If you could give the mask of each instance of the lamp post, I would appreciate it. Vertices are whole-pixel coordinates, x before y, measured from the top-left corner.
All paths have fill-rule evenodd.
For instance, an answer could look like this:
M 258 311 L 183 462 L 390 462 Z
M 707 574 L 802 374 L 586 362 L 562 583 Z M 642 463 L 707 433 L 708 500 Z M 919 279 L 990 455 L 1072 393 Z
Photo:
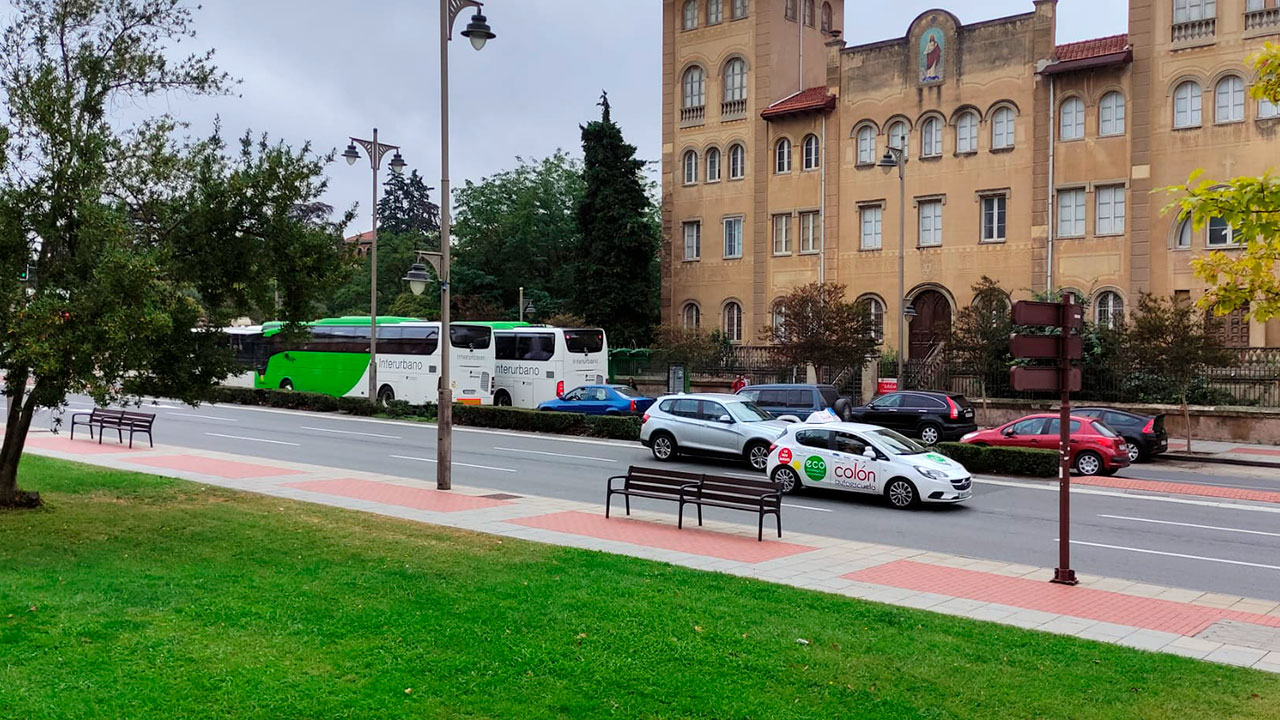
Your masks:
M 441 344 L 444 349 L 441 360 L 441 374 L 438 399 L 437 488 L 441 490 L 451 489 L 451 447 L 452 411 L 449 356 L 452 347 L 450 327 L 450 213 L 451 199 L 449 179 L 449 128 L 448 49 L 454 22 L 461 11 L 468 6 L 476 10 L 467 26 L 460 34 L 469 39 L 474 49 L 481 50 L 487 41 L 495 37 L 481 11 L 482 3 L 475 0 L 441 0 L 440 54 L 441 88 L 441 205 L 439 274 L 441 289 L 440 307 L 442 328 Z
M 371 308 L 369 386 L 368 397 L 374 403 L 377 399 L 377 250 L 378 212 L 378 174 L 383 157 L 387 152 L 396 151 L 389 165 L 392 172 L 397 175 L 401 174 L 406 164 L 399 151 L 399 147 L 380 143 L 378 139 L 378 130 L 374 127 L 371 141 L 352 137 L 348 146 L 343 154 L 349 165 L 353 165 L 360 157 L 357 144 L 365 150 L 369 158 L 373 177 L 372 190 L 372 212 L 370 257 L 371 279 Z
M 526 302 L 524 298 L 524 288 L 520 286 L 518 300 L 518 318 L 520 322 L 524 322 L 526 314 L 532 317 L 535 311 L 534 303 L 531 301 Z
M 905 319 L 910 308 L 905 297 L 904 275 L 905 261 L 905 182 L 904 169 L 908 159 L 904 148 L 895 147 L 891 143 L 877 165 L 887 171 L 897 167 L 900 190 L 899 217 L 898 280 L 898 295 L 900 306 L 898 317 L 897 384 L 900 391 L 904 389 L 903 357 L 906 348 L 905 337 Z

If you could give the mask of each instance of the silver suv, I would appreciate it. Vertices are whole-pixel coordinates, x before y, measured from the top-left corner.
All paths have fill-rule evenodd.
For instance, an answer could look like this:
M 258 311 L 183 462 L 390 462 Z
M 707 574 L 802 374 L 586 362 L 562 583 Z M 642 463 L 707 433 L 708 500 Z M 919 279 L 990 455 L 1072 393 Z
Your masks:
M 645 414 L 640 436 L 642 444 L 650 448 L 655 458 L 661 461 L 671 460 L 682 454 L 697 454 L 744 459 L 752 468 L 762 472 L 766 469 L 771 445 L 788 428 L 788 423 L 774 420 L 769 414 L 744 398 L 729 394 L 683 394 L 660 397 Z

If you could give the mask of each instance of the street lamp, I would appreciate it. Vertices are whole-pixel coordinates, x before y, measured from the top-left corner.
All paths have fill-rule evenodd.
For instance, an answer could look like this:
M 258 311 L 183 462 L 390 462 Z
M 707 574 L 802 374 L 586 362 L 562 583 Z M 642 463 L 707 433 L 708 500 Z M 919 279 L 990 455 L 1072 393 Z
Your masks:
M 903 358 L 906 347 L 905 340 L 905 319 L 909 310 L 914 316 L 914 309 L 906 302 L 904 282 L 905 252 L 905 188 L 904 169 L 908 160 L 905 149 L 896 147 L 891 142 L 877 165 L 887 172 L 893 168 L 897 167 L 900 190 L 899 217 L 898 282 L 898 294 L 901 309 L 898 316 L 897 386 L 899 390 L 904 390 Z
M 441 0 L 440 26 L 441 118 L 441 204 L 439 276 L 441 289 L 440 305 L 443 349 L 438 399 L 437 488 L 441 490 L 451 489 L 451 452 L 452 410 L 449 355 L 452 348 L 450 326 L 450 216 L 451 197 L 449 179 L 449 80 L 448 48 L 455 19 L 465 7 L 475 8 L 476 12 L 461 35 L 468 38 L 477 51 L 482 49 L 487 41 L 495 37 L 481 11 L 482 3 L 475 0 Z
M 346 159 L 349 165 L 354 165 L 360 158 L 357 143 L 368 155 L 373 176 L 372 205 L 372 223 L 370 253 L 371 283 L 371 307 L 369 385 L 368 398 L 375 403 L 377 399 L 377 267 L 378 211 L 378 174 L 383 157 L 389 152 L 396 151 L 389 165 L 392 174 L 401 175 L 406 164 L 397 146 L 380 143 L 378 139 L 378 130 L 374 127 L 372 141 L 352 137 L 350 142 L 342 156 Z
M 524 300 L 524 288 L 520 287 L 518 291 L 518 318 L 520 322 L 524 321 L 525 315 L 533 316 L 535 309 L 533 302 Z

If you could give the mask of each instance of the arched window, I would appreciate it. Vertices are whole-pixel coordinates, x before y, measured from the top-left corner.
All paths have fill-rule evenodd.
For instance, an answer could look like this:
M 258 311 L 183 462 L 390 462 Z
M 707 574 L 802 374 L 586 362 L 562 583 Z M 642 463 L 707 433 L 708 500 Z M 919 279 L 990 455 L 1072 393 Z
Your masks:
M 921 129 L 922 157 L 935 157 L 942 155 L 942 123 L 940 119 L 935 117 L 929 117 L 923 124 Z
M 869 125 L 865 125 L 857 130 L 857 163 L 860 165 L 873 164 L 877 161 L 876 152 L 875 129 Z
M 724 74 L 724 102 L 731 102 L 745 100 L 746 96 L 746 81 L 747 71 L 745 61 L 739 58 L 733 58 L 726 64 Z
M 785 19 L 793 21 L 797 19 L 795 0 L 786 0 L 784 6 L 784 15 Z
M 698 17 L 698 0 L 686 0 L 683 6 L 683 28 L 685 31 L 696 29 Z
M 747 17 L 748 13 L 748 0 L 732 0 L 731 18 L 735 20 Z
M 813 27 L 815 23 L 815 9 L 814 0 L 803 0 L 804 24 L 809 27 Z
M 700 66 L 694 66 L 685 71 L 683 82 L 683 109 L 700 108 L 705 106 L 705 95 L 704 72 Z
M 741 342 L 743 322 L 741 306 L 736 301 L 731 301 L 725 304 L 723 312 L 723 331 L 725 335 L 730 342 Z
M 1111 291 L 1104 291 L 1097 296 L 1095 303 L 1095 321 L 1097 325 L 1114 329 L 1123 323 L 1124 313 L 1124 301 L 1118 293 Z
M 1083 100 L 1078 97 L 1072 97 L 1063 101 L 1060 110 L 1060 139 L 1065 140 L 1075 140 L 1084 138 L 1085 114 L 1085 106 Z
M 775 331 L 775 336 L 780 338 L 785 337 L 785 325 L 786 323 L 785 310 L 783 303 L 779 300 L 774 303 L 771 315 L 772 326 Z
M 779 174 L 791 173 L 791 144 L 790 140 L 786 138 L 782 138 L 776 143 L 775 158 L 775 172 Z
M 729 150 L 729 176 L 731 180 L 741 179 L 745 177 L 745 150 L 743 145 L 739 144 L 733 144 Z
M 698 157 L 696 151 L 690 150 L 683 155 L 683 181 L 686 186 L 697 183 L 698 167 Z
M 1125 99 L 1122 93 L 1115 91 L 1107 93 L 1102 97 L 1099 108 L 1099 135 L 1108 136 L 1123 135 L 1125 131 Z
M 1189 249 L 1192 243 L 1193 225 L 1191 218 L 1185 217 L 1180 220 L 1177 229 L 1174 240 L 1174 247 L 1177 249 Z
M 820 150 L 819 141 L 816 135 L 810 134 L 805 137 L 803 141 L 803 170 L 810 170 L 818 168 L 820 164 Z
M 1240 77 L 1232 75 L 1223 78 L 1217 83 L 1215 91 L 1215 123 L 1231 122 L 1244 120 L 1244 83 Z
M 707 25 L 713 25 L 721 23 L 723 19 L 723 0 L 708 0 L 707 11 Z
M 682 312 L 682 316 L 683 326 L 687 329 L 696 329 L 700 328 L 700 309 L 694 302 L 689 302 L 684 305 Z
M 890 125 L 887 133 L 888 139 L 888 145 L 901 150 L 905 153 L 907 149 L 908 126 L 906 122 L 899 120 Z
M 958 117 L 956 125 L 956 153 L 969 153 L 976 152 L 978 148 L 978 128 L 979 122 L 977 113 L 973 111 L 965 111 Z
M 1174 128 L 1181 128 L 1199 127 L 1201 123 L 1201 87 L 1196 81 L 1187 81 L 1178 85 L 1174 93 Z
M 721 174 L 720 165 L 721 155 L 718 149 L 713 147 L 708 150 L 706 154 L 706 182 L 715 182 L 721 180 Z
M 1013 148 L 1015 144 L 1015 116 L 1013 110 L 1008 107 L 1000 107 L 994 113 L 992 119 L 992 149 L 999 149 Z
M 866 296 L 859 301 L 865 305 L 871 316 L 872 330 L 873 337 L 879 339 L 883 338 L 885 309 L 883 302 L 879 298 L 872 296 Z
M 821 9 L 821 31 L 829 33 L 833 28 L 832 22 L 833 20 L 832 8 L 829 2 L 824 2 Z

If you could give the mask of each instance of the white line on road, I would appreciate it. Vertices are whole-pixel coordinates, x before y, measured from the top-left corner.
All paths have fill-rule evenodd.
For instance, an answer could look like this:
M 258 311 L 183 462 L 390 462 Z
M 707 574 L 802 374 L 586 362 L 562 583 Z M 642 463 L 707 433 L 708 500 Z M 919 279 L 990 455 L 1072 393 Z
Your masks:
M 1187 523 L 1145 518 L 1099 514 L 1097 517 L 1147 523 L 1166 525 L 1240 533 L 1273 537 L 1280 537 L 1280 533 L 1217 526 Z
M 810 506 L 787 503 L 783 503 L 784 507 L 823 512 L 833 512 L 834 510 L 826 508 L 822 508 Z
M 1218 558 L 1136 548 L 1073 540 L 1071 544 L 1148 554 L 1206 561 L 1235 565 L 1253 567 L 1265 569 L 1280 570 L 1280 566 L 1271 565 Z
M 525 453 L 560 457 L 614 463 L 618 461 L 613 459 L 589 456 L 584 456 L 562 453 L 514 448 L 493 446 L 493 449 L 496 450 L 508 452 Z
M 240 421 L 235 419 L 188 413 L 169 413 L 168 416 L 173 417 L 185 417 L 203 419 L 235 423 Z
M 1072 486 L 1071 493 L 1075 495 L 1089 495 L 1118 498 L 1138 501 L 1159 502 L 1246 511 L 1280 514 L 1280 507 L 1273 503 L 1266 505 L 1223 502 L 1204 500 L 1194 500 L 1186 498 L 1102 490 Z M 1054 492 L 1060 492 L 1056 482 L 1051 485 L 975 478 L 975 484 L 982 484 Z
M 210 433 L 206 432 L 205 435 L 223 438 L 265 443 L 290 446 L 301 446 L 297 443 L 288 442 L 266 439 L 231 435 L 216 433 Z
M 514 469 L 504 468 L 456 462 L 452 465 L 512 473 L 518 472 Z M 423 462 L 434 463 L 439 462 L 434 458 L 427 458 L 410 456 L 396 455 L 392 455 L 389 457 L 400 459 L 419 461 Z
M 390 439 L 401 439 L 401 437 L 382 434 L 340 430 L 316 427 L 308 426 L 300 426 L 299 429 L 340 434 Z

